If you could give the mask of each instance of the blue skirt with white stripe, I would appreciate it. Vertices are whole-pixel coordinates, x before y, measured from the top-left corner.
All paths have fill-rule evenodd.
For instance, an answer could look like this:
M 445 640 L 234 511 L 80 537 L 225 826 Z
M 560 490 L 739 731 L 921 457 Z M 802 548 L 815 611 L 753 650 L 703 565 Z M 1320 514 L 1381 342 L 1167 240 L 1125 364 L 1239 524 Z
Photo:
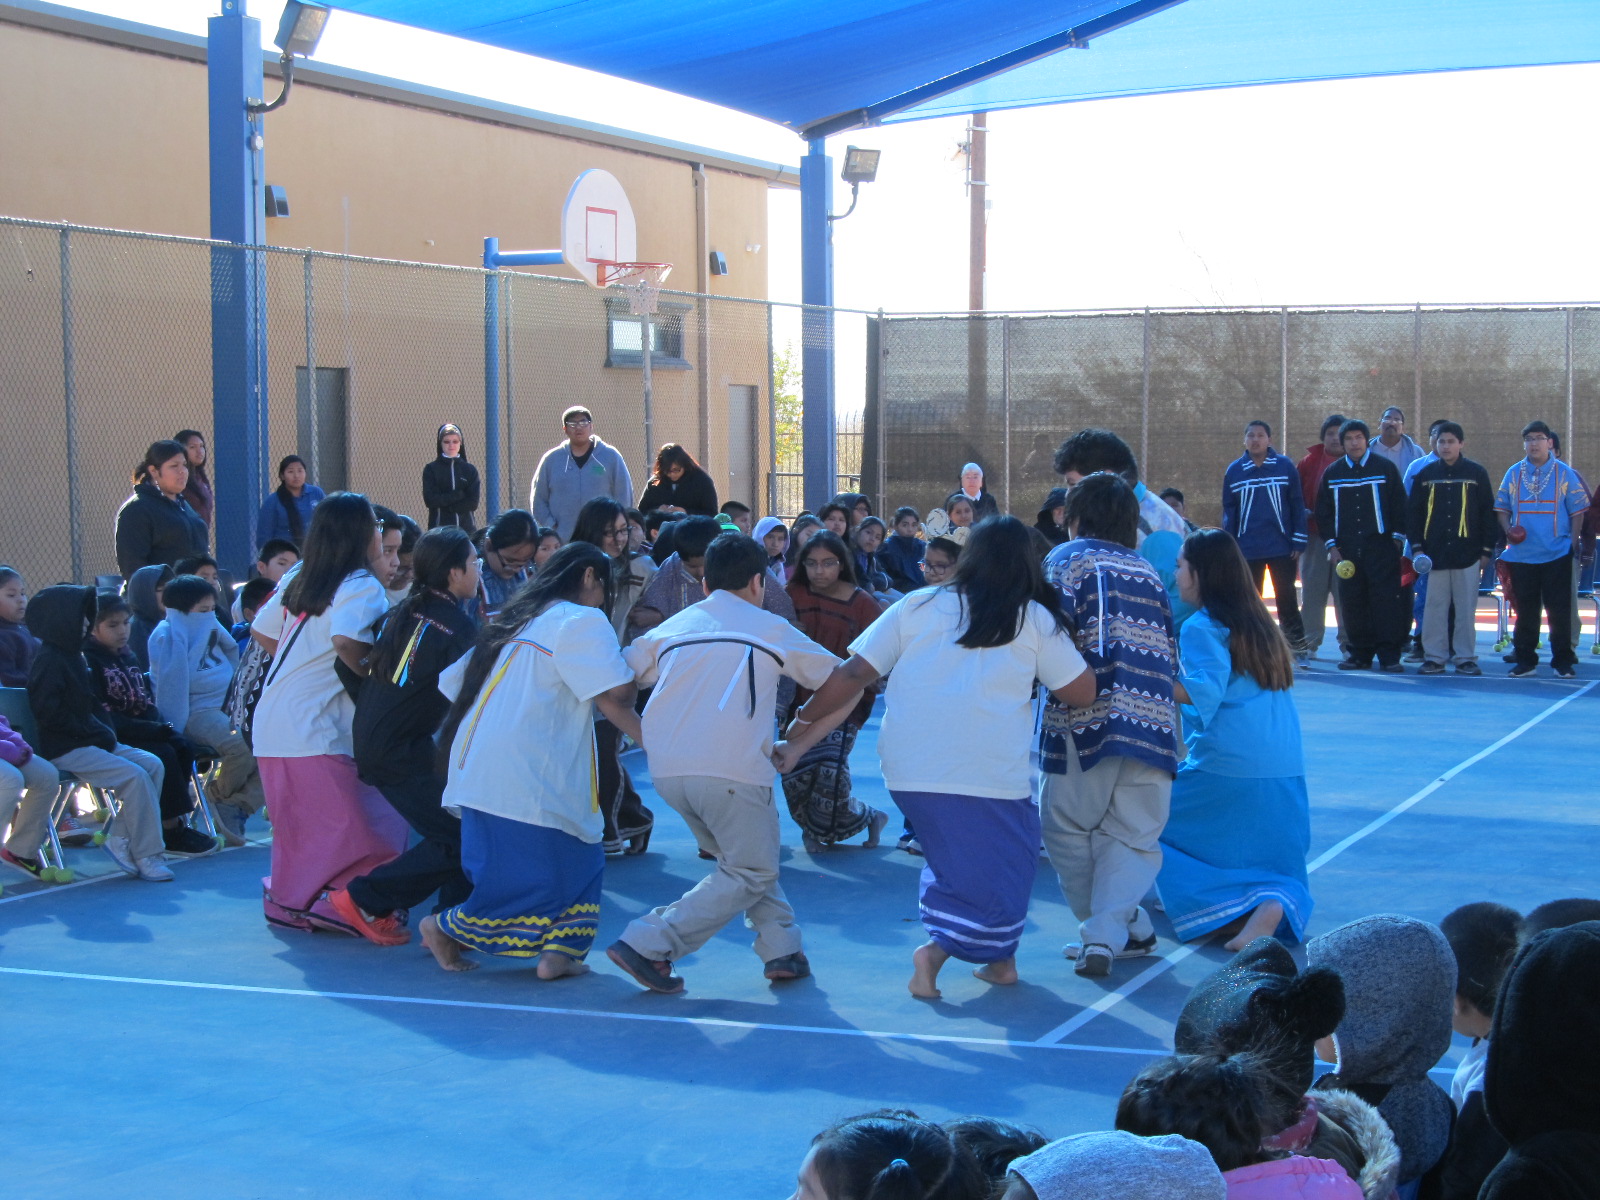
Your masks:
M 1162 864 L 1156 885 L 1176 935 L 1184 942 L 1199 938 L 1250 912 L 1267 900 L 1279 900 L 1285 913 L 1276 936 L 1288 942 L 1301 941 L 1313 909 L 1305 863 L 1310 841 L 1308 797 L 1304 777 L 1250 779 L 1219 776 L 1184 764 L 1173 783 L 1169 820 L 1161 836 Z
M 922 923 L 932 941 L 951 956 L 967 962 L 990 963 L 1015 956 L 1025 923 L 1040 854 L 1041 834 L 1039 810 L 1031 799 L 998 799 L 950 794 L 891 790 L 891 797 L 914 828 L 924 854 L 919 897 Z

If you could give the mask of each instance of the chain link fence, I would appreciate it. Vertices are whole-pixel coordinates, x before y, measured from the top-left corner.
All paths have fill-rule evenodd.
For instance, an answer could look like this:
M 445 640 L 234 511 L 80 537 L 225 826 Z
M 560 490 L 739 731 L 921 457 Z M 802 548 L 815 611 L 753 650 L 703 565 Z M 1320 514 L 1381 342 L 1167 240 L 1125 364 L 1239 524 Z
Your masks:
M 978 317 L 939 315 L 885 318 L 877 335 L 877 376 L 867 413 L 880 417 L 881 437 L 868 454 L 868 492 L 883 504 L 913 504 L 925 513 L 957 487 L 963 463 L 978 461 L 1001 505 L 1031 521 L 1048 490 L 1060 483 L 1051 465 L 1055 447 L 1074 430 L 1094 425 L 1116 430 L 1138 454 L 1143 480 L 1155 490 L 1175 486 L 1185 493 L 1190 519 L 1207 525 L 1220 522 L 1222 474 L 1241 452 L 1244 424 L 1253 419 L 1270 423 L 1275 448 L 1297 460 L 1318 438 L 1322 420 L 1334 412 L 1366 420 L 1376 436 L 1379 417 L 1392 404 L 1405 411 L 1408 433 L 1422 443 L 1429 421 L 1446 417 L 1465 426 L 1467 454 L 1483 463 L 1495 479 L 1522 454 L 1520 430 L 1529 419 L 1543 418 L 1562 433 L 1566 458 L 1599 483 L 1593 460 L 1600 449 L 1600 307 L 1418 307 L 1411 308 L 1158 310 Z
M 1519 428 L 1536 415 L 1562 430 L 1567 455 L 1581 470 L 1600 444 L 1600 307 L 1132 311 L 991 316 L 893 316 L 838 310 L 832 314 L 839 490 L 865 490 L 880 512 L 909 502 L 925 513 L 956 488 L 962 463 L 979 461 L 1002 505 L 1029 519 L 1056 479 L 1051 458 L 1063 436 L 1088 424 L 1113 428 L 1137 450 L 1146 482 L 1184 490 L 1193 520 L 1217 521 L 1223 468 L 1238 455 L 1245 421 L 1268 419 L 1278 448 L 1297 458 L 1334 410 L 1370 421 L 1397 403 L 1419 440 L 1429 420 L 1446 415 L 1466 426 L 1468 451 L 1496 475 L 1520 454 Z M 641 490 L 651 467 L 642 382 L 643 327 L 619 291 L 596 291 L 577 281 L 263 247 L 265 481 L 283 455 L 299 453 L 322 488 L 352 488 L 422 519 L 421 474 L 443 420 L 462 426 L 470 459 L 482 466 L 491 405 L 499 420 L 500 492 L 479 511 L 525 505 L 538 459 L 561 439 L 560 412 L 578 402 L 596 412 L 598 434 L 621 450 Z M 0 466 L 10 484 L 0 559 L 20 568 L 33 586 L 115 572 L 113 522 L 145 445 L 187 427 L 211 433 L 212 242 L 0 218 L 0 401 L 9 420 Z M 651 330 L 653 442 L 680 441 L 711 471 L 721 496 L 788 518 L 827 499 L 802 494 L 801 364 L 820 323 L 803 321 L 799 306 L 664 291 Z M 500 392 L 486 401 L 486 286 L 497 288 Z M 211 438 L 212 478 L 235 467 L 240 448 Z
M 277 461 L 292 452 L 307 460 L 311 481 L 329 491 L 346 487 L 425 522 L 420 479 L 443 421 L 462 426 L 469 459 L 483 468 L 490 402 L 498 407 L 501 492 L 478 511 L 526 505 L 538 459 L 563 438 L 560 414 L 575 402 L 595 411 L 597 434 L 621 450 L 641 491 L 657 445 L 679 441 L 713 474 L 720 496 L 789 517 L 801 510 L 800 364 L 805 343 L 798 307 L 664 291 L 651 327 L 653 445 L 647 444 L 642 375 L 643 327 L 619 290 L 597 291 L 578 281 L 265 247 L 259 250 L 263 292 L 266 442 L 262 478 L 275 487 Z M 150 442 L 190 427 L 209 434 L 212 479 L 236 466 L 240 447 L 221 444 L 212 432 L 212 242 L 0 218 L 0 396 L 12 433 L 0 441 L 0 470 L 10 482 L 0 560 L 19 567 L 33 587 L 115 573 L 114 514 L 131 489 L 131 471 Z M 837 312 L 834 318 L 841 457 L 840 488 L 858 485 L 867 314 Z M 486 285 L 498 289 L 500 393 L 486 402 Z

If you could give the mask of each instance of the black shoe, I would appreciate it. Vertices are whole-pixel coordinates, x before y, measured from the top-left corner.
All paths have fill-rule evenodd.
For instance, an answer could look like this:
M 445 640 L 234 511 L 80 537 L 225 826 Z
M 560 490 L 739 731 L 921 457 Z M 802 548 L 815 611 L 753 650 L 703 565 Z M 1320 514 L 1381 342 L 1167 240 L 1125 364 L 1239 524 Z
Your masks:
M 1437 675 L 1445 673 L 1445 664 L 1431 661 L 1424 661 L 1418 672 L 1419 675 Z
M 1576 673 L 1575 666 L 1568 665 L 1555 668 L 1555 672 L 1558 677 L 1567 678 L 1576 678 Z
M 1507 653 L 1502 656 L 1502 661 L 1508 663 L 1514 663 L 1517 661 L 1517 657 L 1515 653 Z
M 1401 674 L 1405 674 L 1405 669 L 1402 663 L 1398 662 L 1380 664 L 1378 670 L 1384 673 Z
M 186 825 L 163 828 L 163 837 L 166 853 L 186 856 L 197 856 L 215 852 L 218 848 L 215 840 Z
M 1519 678 L 1533 676 L 1537 669 L 1537 664 L 1532 665 L 1520 665 L 1514 666 L 1508 673 L 1508 677 Z
M 779 957 L 764 964 L 764 977 L 769 980 L 780 981 L 804 978 L 810 975 L 811 971 L 808 960 L 803 952 L 797 952 L 793 954 Z
M 1371 670 L 1372 666 L 1371 662 L 1359 662 L 1353 659 L 1348 658 L 1339 662 L 1338 669 L 1349 671 L 1358 671 Z
M 623 941 L 617 940 L 606 951 L 608 958 L 642 986 L 651 991 L 666 994 L 674 994 L 682 992 L 685 986 L 682 978 L 674 973 L 669 960 L 651 960 Z
M 1481 676 L 1483 673 L 1481 668 L 1477 662 L 1464 662 L 1457 665 L 1456 672 L 1459 675 L 1472 676 Z

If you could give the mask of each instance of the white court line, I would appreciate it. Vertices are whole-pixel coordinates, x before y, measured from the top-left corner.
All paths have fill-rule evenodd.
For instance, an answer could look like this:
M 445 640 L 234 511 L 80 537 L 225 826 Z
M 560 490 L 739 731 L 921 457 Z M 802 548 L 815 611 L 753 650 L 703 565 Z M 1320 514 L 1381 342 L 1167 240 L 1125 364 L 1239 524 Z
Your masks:
M 877 1031 L 843 1027 L 820 1027 L 665 1014 L 633 1013 L 422 997 L 413 997 L 107 975 L 10 967 L 0 967 L 0 974 L 67 980 L 371 1003 L 478 1010 L 671 1024 L 743 1030 L 830 1035 L 892 1041 L 952 1044 L 1015 1049 L 1053 1049 L 1150 1057 L 1161 1057 L 1165 1050 L 1058 1043 L 1043 1047 L 1037 1042 L 974 1036 Z
M 1337 843 L 1307 865 L 1308 875 L 1409 810 L 1461 773 L 1527 732 L 1567 705 L 1599 686 L 1600 681 L 1591 681 L 1569 695 L 1557 701 L 1500 739 L 1464 760 L 1382 815 Z M 1180 945 L 1121 987 L 1103 996 L 1092 1005 L 1038 1039 L 1040 1045 L 1053 1044 L 1073 1033 L 1194 953 L 1204 944 L 1204 940 Z

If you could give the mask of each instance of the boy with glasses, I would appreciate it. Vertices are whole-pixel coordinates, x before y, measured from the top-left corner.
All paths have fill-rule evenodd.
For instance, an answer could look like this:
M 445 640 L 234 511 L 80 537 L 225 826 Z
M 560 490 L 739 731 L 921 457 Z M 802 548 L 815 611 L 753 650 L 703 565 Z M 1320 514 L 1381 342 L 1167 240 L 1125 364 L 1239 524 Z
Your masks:
M 540 526 L 556 528 L 564 544 L 571 539 L 580 510 L 587 501 L 598 496 L 609 496 L 627 508 L 633 501 L 631 478 L 622 455 L 593 432 L 593 416 L 585 406 L 572 406 L 561 415 L 566 440 L 549 450 L 538 464 L 530 494 L 530 508 Z

